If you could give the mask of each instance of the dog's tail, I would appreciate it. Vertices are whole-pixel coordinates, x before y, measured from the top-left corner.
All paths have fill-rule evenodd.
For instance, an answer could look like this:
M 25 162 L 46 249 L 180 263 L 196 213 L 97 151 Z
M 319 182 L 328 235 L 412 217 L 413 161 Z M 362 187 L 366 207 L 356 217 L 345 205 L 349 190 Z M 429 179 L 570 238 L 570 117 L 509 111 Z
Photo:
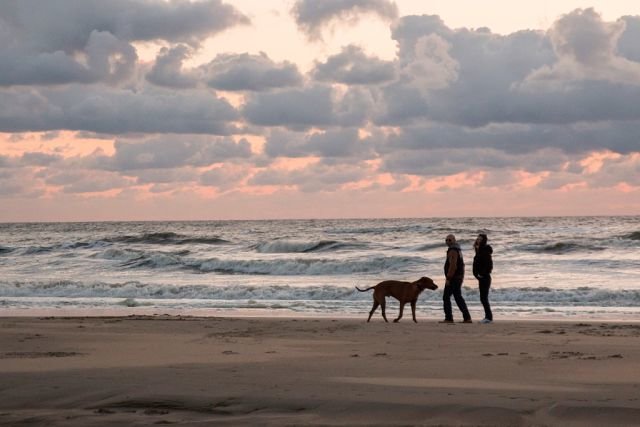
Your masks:
M 365 289 L 361 289 L 356 286 L 356 289 L 361 292 L 365 292 L 375 288 L 375 286 L 370 287 Z

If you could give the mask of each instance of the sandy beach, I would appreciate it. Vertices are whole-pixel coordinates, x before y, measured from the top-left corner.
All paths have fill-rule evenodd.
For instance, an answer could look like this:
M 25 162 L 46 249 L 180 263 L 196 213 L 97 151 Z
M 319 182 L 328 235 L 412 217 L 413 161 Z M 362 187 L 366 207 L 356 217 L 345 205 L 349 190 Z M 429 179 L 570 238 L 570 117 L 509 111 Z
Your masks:
M 201 318 L 170 316 L 134 316 L 121 318 L 0 318 L 0 425 L 63 426 L 184 424 L 192 425 L 480 425 L 505 426 L 638 425 L 640 414 L 640 323 L 505 321 L 489 324 L 439 324 L 434 320 L 421 319 L 417 325 L 405 319 L 398 324 L 350 319 L 274 318 Z

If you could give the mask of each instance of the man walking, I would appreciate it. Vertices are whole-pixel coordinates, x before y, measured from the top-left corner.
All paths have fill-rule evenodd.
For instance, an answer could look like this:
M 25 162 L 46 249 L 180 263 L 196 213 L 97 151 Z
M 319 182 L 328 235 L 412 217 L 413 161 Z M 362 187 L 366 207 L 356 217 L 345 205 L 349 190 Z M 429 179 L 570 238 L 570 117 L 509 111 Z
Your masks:
M 452 294 L 463 316 L 463 323 L 472 323 L 471 317 L 464 299 L 462 295 L 462 285 L 464 278 L 464 269 L 465 267 L 460 246 L 457 244 L 455 236 L 451 234 L 446 237 L 445 241 L 448 247 L 444 269 L 446 279 L 443 296 L 443 302 L 445 315 L 445 319 L 440 323 L 453 323 L 453 317 L 451 301 Z

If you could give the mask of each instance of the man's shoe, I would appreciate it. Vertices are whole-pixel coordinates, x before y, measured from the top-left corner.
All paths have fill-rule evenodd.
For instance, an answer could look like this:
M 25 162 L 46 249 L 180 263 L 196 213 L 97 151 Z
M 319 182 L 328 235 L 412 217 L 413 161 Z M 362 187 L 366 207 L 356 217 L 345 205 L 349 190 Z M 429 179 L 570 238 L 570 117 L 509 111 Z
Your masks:
M 470 319 L 466 319 L 461 322 L 462 323 L 472 323 L 474 322 Z
M 445 319 L 440 321 L 437 323 L 449 324 L 453 324 L 454 322 L 453 320 Z
M 492 320 L 486 318 L 482 319 L 479 323 L 484 324 L 488 324 L 492 323 Z

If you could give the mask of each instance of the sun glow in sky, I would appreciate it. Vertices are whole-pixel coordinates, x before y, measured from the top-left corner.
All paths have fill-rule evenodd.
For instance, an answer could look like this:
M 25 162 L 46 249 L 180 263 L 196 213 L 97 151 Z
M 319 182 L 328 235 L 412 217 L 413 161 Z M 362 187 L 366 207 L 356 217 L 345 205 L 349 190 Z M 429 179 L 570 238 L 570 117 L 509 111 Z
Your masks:
M 119 0 L 53 1 L 24 0 L 0 3 L 0 221 L 220 219 L 640 214 L 640 16 L 640 1 L 606 1 L 406 0 L 273 0 L 197 1 Z

